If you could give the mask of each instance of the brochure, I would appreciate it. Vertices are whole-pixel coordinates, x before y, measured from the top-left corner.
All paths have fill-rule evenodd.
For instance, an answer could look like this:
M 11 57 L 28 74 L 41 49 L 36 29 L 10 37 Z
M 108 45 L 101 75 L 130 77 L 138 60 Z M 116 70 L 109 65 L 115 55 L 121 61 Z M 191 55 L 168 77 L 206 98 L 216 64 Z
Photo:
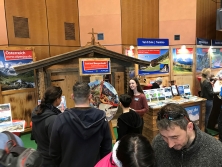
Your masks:
M 7 104 L 0 104 L 0 125 L 10 124 L 12 123 L 12 119 L 11 108 L 10 103 L 5 103 Z
M 4 131 L 17 132 L 23 132 L 25 127 L 25 120 L 23 120 L 19 121 L 13 122 L 9 124 L 1 124 L 0 127 L 0 132 Z

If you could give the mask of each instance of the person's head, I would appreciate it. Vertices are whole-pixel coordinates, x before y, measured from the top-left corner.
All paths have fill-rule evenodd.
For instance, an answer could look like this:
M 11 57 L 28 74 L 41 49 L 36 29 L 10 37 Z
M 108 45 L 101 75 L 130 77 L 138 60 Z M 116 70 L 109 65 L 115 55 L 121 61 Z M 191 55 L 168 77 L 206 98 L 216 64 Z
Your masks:
M 154 152 L 147 138 L 139 134 L 128 134 L 121 138 L 121 139 L 118 144 L 117 142 L 118 147 L 113 149 L 114 152 L 113 157 L 116 155 L 117 160 L 122 164 L 122 167 L 153 167 L 155 163 L 155 159 Z
M 134 78 L 130 79 L 129 83 L 128 94 L 132 97 L 134 95 L 134 91 L 139 91 L 137 92 L 143 93 L 142 89 L 138 80 L 135 76 Z
M 155 82 L 159 85 L 163 84 L 162 83 L 162 79 L 163 78 L 160 77 L 156 78 Z
M 89 83 L 83 82 L 76 82 L 73 87 L 73 94 L 72 94 L 74 101 L 76 105 L 80 105 L 82 104 L 89 103 L 91 96 L 91 90 L 89 85 L 87 84 Z
M 127 94 L 124 94 L 120 95 L 119 99 L 122 107 L 127 108 L 129 107 L 132 100 L 131 96 L 130 96 Z
M 62 90 L 60 87 L 52 86 L 51 86 L 47 88 L 42 99 L 41 100 L 41 104 L 39 106 L 39 110 L 38 108 L 37 114 L 41 114 L 46 106 L 48 103 L 48 105 L 52 105 L 56 107 L 60 105 L 61 102 Z
M 159 130 L 160 134 L 165 142 L 168 144 L 169 148 L 173 148 L 176 150 L 180 150 L 185 147 L 189 147 L 195 136 L 194 127 L 193 123 L 190 121 L 189 116 L 184 108 L 178 104 L 172 103 L 171 103 L 162 107 L 158 113 L 157 122 L 157 126 Z
M 202 71 L 202 77 L 205 78 L 210 78 L 211 74 L 211 69 L 209 68 L 204 68 Z

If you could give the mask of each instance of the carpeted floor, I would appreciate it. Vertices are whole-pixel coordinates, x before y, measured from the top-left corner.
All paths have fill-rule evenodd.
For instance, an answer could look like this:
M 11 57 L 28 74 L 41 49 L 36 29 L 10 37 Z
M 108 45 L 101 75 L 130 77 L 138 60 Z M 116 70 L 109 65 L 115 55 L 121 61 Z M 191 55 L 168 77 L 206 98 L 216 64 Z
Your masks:
M 21 138 L 23 142 L 25 147 L 28 148 L 32 148 L 36 149 L 37 147 L 36 143 L 34 142 L 36 141 L 30 140 L 31 134 L 32 133 L 24 133 L 26 134 L 22 134 L 21 137 Z M 114 128 L 114 132 L 117 139 L 117 132 L 116 128 Z

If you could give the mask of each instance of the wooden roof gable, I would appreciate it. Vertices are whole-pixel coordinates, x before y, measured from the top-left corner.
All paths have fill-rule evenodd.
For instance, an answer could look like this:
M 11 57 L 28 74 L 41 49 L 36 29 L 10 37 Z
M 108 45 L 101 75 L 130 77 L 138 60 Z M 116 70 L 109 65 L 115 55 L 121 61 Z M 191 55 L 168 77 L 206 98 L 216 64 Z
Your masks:
M 93 45 L 88 47 L 78 49 L 70 52 L 65 53 L 51 57 L 34 62 L 28 64 L 16 66 L 14 68 L 17 74 L 18 73 L 22 73 L 36 69 L 44 68 L 44 67 L 53 65 L 57 63 L 61 63 L 61 62 L 82 56 L 92 53 L 97 53 L 103 55 L 107 57 L 114 58 L 125 62 L 129 62 L 135 64 L 146 65 L 147 67 L 150 63 L 150 62 L 142 60 L 132 57 L 121 54 L 113 51 L 109 50 Z

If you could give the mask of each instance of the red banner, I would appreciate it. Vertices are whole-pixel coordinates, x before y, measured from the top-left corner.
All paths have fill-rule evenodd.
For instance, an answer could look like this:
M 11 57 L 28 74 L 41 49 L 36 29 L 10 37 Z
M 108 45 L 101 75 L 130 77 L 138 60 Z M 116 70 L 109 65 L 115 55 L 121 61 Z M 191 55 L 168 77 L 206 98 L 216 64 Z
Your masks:
M 84 70 L 89 70 L 104 69 L 108 69 L 108 63 L 110 62 L 106 61 L 102 61 L 90 60 L 85 60 L 84 62 L 83 60 Z
M 18 60 L 29 59 L 33 59 L 32 52 L 31 50 L 24 50 L 18 51 L 8 50 L 4 50 L 4 53 L 5 61 Z
M 138 54 L 160 54 L 160 50 L 158 49 L 139 49 L 138 52 Z

